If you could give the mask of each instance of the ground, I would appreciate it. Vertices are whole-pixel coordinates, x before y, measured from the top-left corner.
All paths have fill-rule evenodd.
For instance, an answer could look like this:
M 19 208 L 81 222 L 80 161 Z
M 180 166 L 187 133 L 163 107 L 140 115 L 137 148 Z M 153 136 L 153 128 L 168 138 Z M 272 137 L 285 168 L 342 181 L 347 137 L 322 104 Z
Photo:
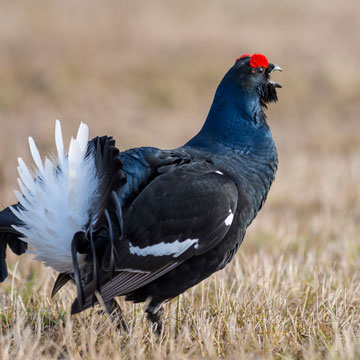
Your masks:
M 159 338 L 150 330 L 141 305 L 126 304 L 119 298 L 130 330 L 129 334 L 117 328 L 117 323 L 93 309 L 71 318 L 69 310 L 77 291 L 70 284 L 51 300 L 50 295 L 56 273 L 31 260 L 30 254 L 20 259 L 8 253 L 10 276 L 0 287 L 1 320 L 0 357 L 4 359 L 54 358 L 67 359 L 163 358 L 178 359 L 222 358 L 237 359 L 360 359 L 360 136 L 360 49 L 358 45 L 360 2 L 355 0 L 341 2 L 337 0 L 290 2 L 284 0 L 266 1 L 174 1 L 156 0 L 149 2 L 82 0 L 73 2 L 42 0 L 34 2 L 4 0 L 0 16 L 0 197 L 2 208 L 16 201 L 11 189 L 16 188 L 16 165 L 18 155 L 29 161 L 27 136 L 32 135 L 43 153 L 55 151 L 53 136 L 55 119 L 60 118 L 67 138 L 76 131 L 80 121 L 88 123 L 92 135 L 113 134 L 120 149 L 144 145 L 168 148 L 179 146 L 197 132 L 206 117 L 217 84 L 236 58 L 244 53 L 261 52 L 285 70 L 273 77 L 285 87 L 279 90 L 279 103 L 269 107 L 268 118 L 279 152 L 279 171 L 264 207 L 249 229 L 243 245 L 230 265 L 226 269 L 165 305 L 165 331 Z

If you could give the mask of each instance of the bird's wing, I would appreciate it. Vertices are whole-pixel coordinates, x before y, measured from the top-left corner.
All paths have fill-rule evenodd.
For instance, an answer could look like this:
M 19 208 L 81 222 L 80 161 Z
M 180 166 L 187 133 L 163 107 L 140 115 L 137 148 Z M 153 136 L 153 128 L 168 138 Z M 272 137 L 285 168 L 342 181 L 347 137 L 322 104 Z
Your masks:
M 147 261 L 142 261 L 142 270 L 152 270 L 152 267 L 158 268 L 159 258 L 164 262 L 168 259 L 184 260 L 190 256 L 183 256 L 188 250 L 193 255 L 199 255 L 207 251 L 217 244 L 228 230 L 231 224 L 237 203 L 237 189 L 234 181 L 208 162 L 194 162 L 173 167 L 160 169 L 161 174 L 152 181 L 139 195 L 132 204 L 124 218 L 124 237 L 128 242 L 129 253 L 136 256 L 136 260 L 142 259 Z M 123 268 L 123 260 L 119 260 L 116 265 L 118 270 Z M 120 241 L 118 252 L 122 249 L 123 245 Z M 147 258 L 147 254 L 153 258 Z M 150 260 L 155 257 L 155 261 Z
M 103 301 L 107 301 L 116 296 L 124 295 L 156 279 L 193 256 L 200 255 L 208 251 L 221 241 L 230 228 L 236 209 L 238 195 L 236 186 L 232 180 L 210 163 L 193 161 L 189 163 L 165 166 L 158 168 L 159 175 L 152 180 L 139 194 L 135 199 L 124 216 L 123 223 L 123 236 L 114 243 L 114 253 L 110 252 L 109 247 L 103 258 L 100 290 Z M 76 300 L 72 308 L 72 313 L 76 313 L 85 309 L 93 304 L 94 300 L 92 283 L 84 289 L 85 300 L 82 305 Z M 111 263 L 115 264 L 113 269 Z

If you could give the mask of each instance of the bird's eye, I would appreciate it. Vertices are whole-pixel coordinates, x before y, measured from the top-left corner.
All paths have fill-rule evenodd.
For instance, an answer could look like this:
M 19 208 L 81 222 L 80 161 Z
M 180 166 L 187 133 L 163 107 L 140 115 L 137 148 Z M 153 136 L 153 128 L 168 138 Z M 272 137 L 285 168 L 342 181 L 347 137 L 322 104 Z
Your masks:
M 261 66 L 257 68 L 257 73 L 262 74 L 264 73 L 265 69 L 265 68 Z

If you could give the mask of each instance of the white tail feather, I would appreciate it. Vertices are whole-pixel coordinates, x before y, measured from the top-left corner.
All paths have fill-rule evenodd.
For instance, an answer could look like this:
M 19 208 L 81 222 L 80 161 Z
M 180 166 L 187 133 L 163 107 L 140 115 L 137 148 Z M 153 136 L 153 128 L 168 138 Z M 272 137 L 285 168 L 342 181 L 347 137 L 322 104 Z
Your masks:
M 32 137 L 29 137 L 29 144 L 31 153 L 34 161 L 40 172 L 40 173 L 44 173 L 44 170 L 40 154 Z
M 64 157 L 64 145 L 62 135 L 61 125 L 59 120 L 56 120 L 55 129 L 55 141 L 58 155 L 59 165 L 63 167 L 62 160 Z
M 21 206 L 16 209 L 11 207 L 12 211 L 24 225 L 12 227 L 23 235 L 22 240 L 28 243 L 31 248 L 30 252 L 36 255 L 35 259 L 40 261 L 60 272 L 73 272 L 73 267 L 71 249 L 71 243 L 74 235 L 77 231 L 84 230 L 89 220 L 92 206 L 97 196 L 98 182 L 93 154 L 87 155 L 87 149 L 89 130 L 87 124 L 81 123 L 77 135 L 76 139 L 71 139 L 68 156 L 65 154 L 60 122 L 57 119 L 55 129 L 55 139 L 57 151 L 57 159 L 51 160 L 46 157 L 43 163 L 39 152 L 33 139 L 29 138 L 30 151 L 37 167 L 34 178 L 22 159 L 18 158 L 19 164 L 18 169 L 19 177 L 18 182 L 21 192 L 15 191 L 16 196 Z
M 76 139 L 78 143 L 81 150 L 82 151 L 86 151 L 89 134 L 89 129 L 87 125 L 82 122 L 81 123 L 78 130 L 77 137 Z
M 18 161 L 19 165 L 17 168 L 19 174 L 24 184 L 29 190 L 34 191 L 35 189 L 35 187 L 33 177 L 27 167 L 22 158 L 18 158 Z

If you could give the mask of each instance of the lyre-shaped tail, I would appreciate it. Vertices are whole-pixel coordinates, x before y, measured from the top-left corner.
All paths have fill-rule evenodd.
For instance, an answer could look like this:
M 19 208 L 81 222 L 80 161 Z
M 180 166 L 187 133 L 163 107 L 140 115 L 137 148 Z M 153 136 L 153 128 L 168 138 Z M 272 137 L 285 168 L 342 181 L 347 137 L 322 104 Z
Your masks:
M 12 212 L 23 224 L 11 226 L 22 235 L 22 239 L 31 247 L 31 253 L 36 254 L 36 259 L 45 263 L 60 272 L 73 272 L 73 266 L 71 244 L 74 234 L 79 231 L 83 231 L 88 223 L 91 215 L 91 209 L 97 197 L 98 180 L 93 152 L 88 151 L 88 142 L 89 130 L 87 124 L 81 123 L 76 138 L 71 138 L 68 155 L 65 151 L 60 122 L 57 119 L 55 129 L 55 140 L 57 151 L 57 157 L 51 158 L 46 157 L 44 163 L 34 141 L 30 136 L 29 141 L 30 150 L 36 167 L 34 176 L 20 157 L 18 171 L 19 175 L 18 182 L 20 190 L 14 192 L 21 206 L 11 208 Z

